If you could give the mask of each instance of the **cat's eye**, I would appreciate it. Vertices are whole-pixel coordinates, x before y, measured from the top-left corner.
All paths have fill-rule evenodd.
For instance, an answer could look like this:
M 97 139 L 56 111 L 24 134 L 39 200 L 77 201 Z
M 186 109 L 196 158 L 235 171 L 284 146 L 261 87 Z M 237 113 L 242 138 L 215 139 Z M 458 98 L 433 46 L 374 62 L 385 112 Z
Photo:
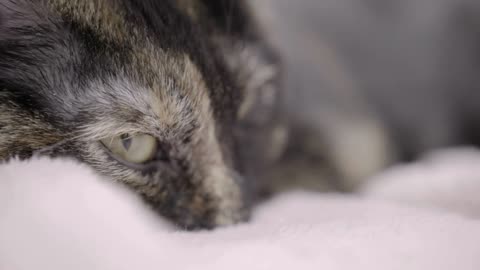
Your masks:
M 145 163 L 152 160 L 155 156 L 157 151 L 158 145 L 157 139 L 150 135 L 146 134 L 123 134 L 117 137 L 109 138 L 105 139 L 101 141 L 111 152 L 113 154 L 117 157 L 125 161 L 136 164 L 140 164 Z

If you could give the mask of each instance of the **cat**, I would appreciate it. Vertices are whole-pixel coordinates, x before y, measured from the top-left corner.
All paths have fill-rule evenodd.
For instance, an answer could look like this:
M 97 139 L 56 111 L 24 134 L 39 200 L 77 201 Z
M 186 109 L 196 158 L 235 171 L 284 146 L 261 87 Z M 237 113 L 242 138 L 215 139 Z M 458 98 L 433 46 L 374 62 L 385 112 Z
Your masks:
M 229 0 L 0 0 L 0 160 L 6 162 L 14 157 L 27 159 L 33 156 L 68 157 L 89 165 L 113 181 L 125 184 L 143 197 L 155 211 L 185 229 L 208 229 L 247 220 L 256 195 L 255 187 L 262 171 L 281 155 L 287 127 L 278 116 L 279 60 L 275 51 L 264 38 L 246 2 Z
M 477 83 L 480 23 L 478 17 L 480 6 L 473 0 L 302 0 L 296 1 L 170 0 L 0 0 L 0 160 L 7 161 L 14 157 L 26 159 L 36 155 L 73 158 L 90 166 L 113 181 L 123 183 L 139 194 L 160 214 L 185 229 L 214 228 L 247 220 L 252 207 L 262 195 L 298 185 L 346 191 L 355 190 L 375 173 L 393 164 L 413 160 L 429 150 L 460 144 L 480 144 L 480 117 Z

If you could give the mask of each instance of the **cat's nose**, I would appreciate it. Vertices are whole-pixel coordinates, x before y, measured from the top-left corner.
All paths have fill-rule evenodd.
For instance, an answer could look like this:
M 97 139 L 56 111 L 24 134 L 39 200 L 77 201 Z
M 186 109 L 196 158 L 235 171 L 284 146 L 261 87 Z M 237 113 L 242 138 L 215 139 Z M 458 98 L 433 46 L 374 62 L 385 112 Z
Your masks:
M 251 204 L 249 202 L 248 191 L 244 189 L 245 185 L 245 180 L 240 174 L 228 172 L 228 179 L 215 178 L 219 181 L 224 181 L 224 183 L 216 188 L 208 188 L 195 191 L 197 192 L 190 200 L 184 212 L 180 214 L 179 219 L 181 226 L 188 230 L 211 229 L 218 227 L 228 226 L 247 221 L 250 217 Z

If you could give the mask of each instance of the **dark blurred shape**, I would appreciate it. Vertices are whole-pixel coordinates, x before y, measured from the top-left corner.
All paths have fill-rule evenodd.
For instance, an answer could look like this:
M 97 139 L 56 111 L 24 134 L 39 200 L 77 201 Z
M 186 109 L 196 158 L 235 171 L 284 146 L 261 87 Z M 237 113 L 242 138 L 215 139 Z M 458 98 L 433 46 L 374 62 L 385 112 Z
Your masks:
M 336 179 L 334 186 L 346 190 L 353 189 L 369 176 L 393 162 L 413 160 L 426 151 L 437 148 L 461 144 L 480 145 L 480 2 L 474 0 L 271 0 L 267 1 L 252 1 L 266 26 L 266 32 L 284 57 L 286 80 L 284 112 L 294 126 L 286 161 L 291 167 L 293 163 L 303 164 L 292 169 L 285 182 L 299 181 L 305 177 L 315 179 L 321 164 L 325 169 L 326 179 Z

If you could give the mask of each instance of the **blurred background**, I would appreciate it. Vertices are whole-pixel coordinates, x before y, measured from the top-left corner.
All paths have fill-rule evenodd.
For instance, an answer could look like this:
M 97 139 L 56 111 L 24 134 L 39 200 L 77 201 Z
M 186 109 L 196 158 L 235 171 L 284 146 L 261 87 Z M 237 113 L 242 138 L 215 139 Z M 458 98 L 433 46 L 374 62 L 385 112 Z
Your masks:
M 271 179 L 285 179 L 283 187 L 294 184 L 322 190 L 331 189 L 346 191 L 355 190 L 369 177 L 381 170 L 394 164 L 411 161 L 432 150 L 451 146 L 480 144 L 480 1 L 473 0 L 264 0 L 251 2 L 264 26 L 265 33 L 283 57 L 284 73 L 283 113 L 294 126 L 284 162 L 274 174 Z

